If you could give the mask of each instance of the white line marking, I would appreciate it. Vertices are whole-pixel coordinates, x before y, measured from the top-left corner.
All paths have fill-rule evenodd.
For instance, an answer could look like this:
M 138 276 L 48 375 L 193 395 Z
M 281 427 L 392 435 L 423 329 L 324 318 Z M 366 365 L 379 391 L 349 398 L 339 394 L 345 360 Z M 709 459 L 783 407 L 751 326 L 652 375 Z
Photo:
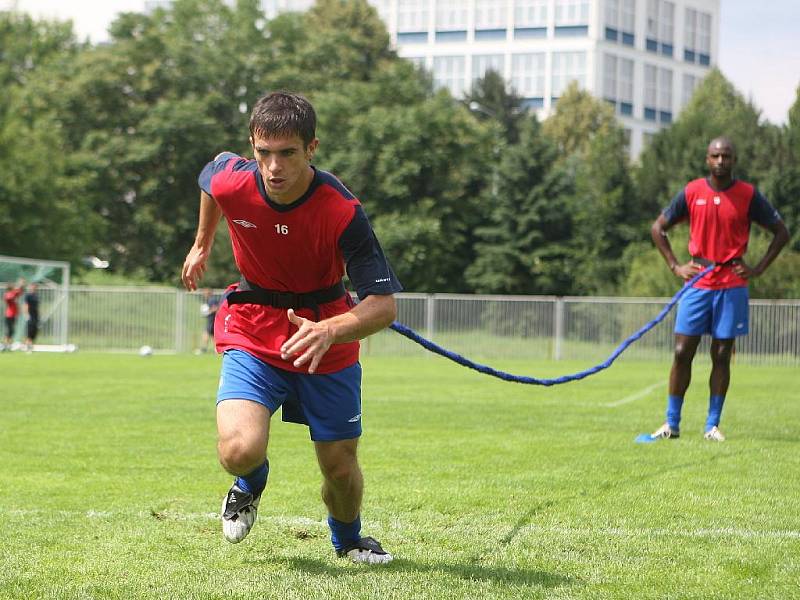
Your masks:
M 607 536 L 624 537 L 668 538 L 680 537 L 687 538 L 698 538 L 781 539 L 800 540 L 800 530 L 758 530 L 734 528 L 667 529 L 663 528 L 574 528 L 559 526 L 544 526 L 529 524 L 519 530 L 531 533 L 570 535 L 585 537 L 599 534 Z M 78 511 L 34 509 L 0 509 L 0 515 L 23 517 L 35 516 L 39 518 L 50 516 L 67 517 L 83 517 L 91 519 L 135 516 L 143 518 L 154 518 L 150 512 L 138 511 L 102 511 L 98 510 Z M 259 521 L 266 521 L 285 526 L 307 526 L 327 529 L 327 522 L 299 516 L 276 516 L 259 516 Z M 180 513 L 167 510 L 162 513 L 165 520 L 183 521 L 204 520 L 219 520 L 219 514 L 211 512 L 195 513 Z
M 610 408 L 620 406 L 639 399 L 648 395 L 655 389 L 664 385 L 665 381 L 660 381 L 633 394 L 614 402 L 605 404 L 605 406 Z

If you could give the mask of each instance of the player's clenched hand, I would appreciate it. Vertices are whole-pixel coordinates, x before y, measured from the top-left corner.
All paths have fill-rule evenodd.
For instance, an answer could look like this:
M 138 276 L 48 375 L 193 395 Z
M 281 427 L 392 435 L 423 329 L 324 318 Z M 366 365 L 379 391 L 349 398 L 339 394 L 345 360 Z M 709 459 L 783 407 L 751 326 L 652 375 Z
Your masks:
M 693 261 L 691 261 L 684 265 L 677 265 L 674 269 L 675 275 L 681 278 L 685 281 L 687 281 L 696 275 L 703 270 L 703 266 Z
M 288 309 L 287 315 L 290 322 L 299 328 L 281 347 L 281 358 L 288 361 L 291 357 L 297 357 L 293 362 L 294 367 L 299 367 L 309 362 L 308 373 L 314 373 L 322 358 L 333 343 L 333 334 L 328 326 L 323 322 L 315 322 L 299 316 L 292 309 Z
M 208 250 L 193 246 L 186 257 L 182 270 L 181 278 L 184 285 L 189 291 L 196 291 L 198 283 L 203 276 L 206 270 L 206 266 L 209 255 Z
M 734 273 L 740 277 L 747 279 L 756 277 L 760 274 L 756 269 L 752 268 L 743 261 L 741 261 L 733 264 L 731 268 Z

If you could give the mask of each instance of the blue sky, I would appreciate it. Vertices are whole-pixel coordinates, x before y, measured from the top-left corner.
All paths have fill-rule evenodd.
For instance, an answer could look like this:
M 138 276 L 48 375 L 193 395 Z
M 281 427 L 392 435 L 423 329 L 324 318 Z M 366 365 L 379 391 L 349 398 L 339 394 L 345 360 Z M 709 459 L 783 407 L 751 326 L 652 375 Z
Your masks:
M 795 100 L 800 76 L 800 0 L 720 0 L 721 4 L 719 65 L 724 74 L 744 96 L 752 100 L 764 117 L 777 124 L 785 124 L 788 110 Z M 79 2 L 60 0 L 16 0 L 17 8 L 28 11 L 37 16 L 48 16 L 74 20 L 79 35 L 88 36 L 94 41 L 104 40 L 107 27 L 118 11 L 140 11 L 144 5 L 144 0 L 87 0 Z
M 725 75 L 745 97 L 750 98 L 770 121 L 780 124 L 786 122 L 788 110 L 795 101 L 800 78 L 800 0 L 721 0 L 720 39 L 720 55 L 719 66 Z

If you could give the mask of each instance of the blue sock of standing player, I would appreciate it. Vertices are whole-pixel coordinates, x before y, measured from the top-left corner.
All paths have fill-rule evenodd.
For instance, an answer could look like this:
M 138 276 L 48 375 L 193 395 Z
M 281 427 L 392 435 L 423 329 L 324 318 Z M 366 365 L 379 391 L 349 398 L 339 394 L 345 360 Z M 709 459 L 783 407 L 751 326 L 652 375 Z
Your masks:
M 682 396 L 668 395 L 668 404 L 666 414 L 666 420 L 671 429 L 675 431 L 679 431 L 681 416 L 681 412 L 684 399 Z
M 709 401 L 709 408 L 705 428 L 706 433 L 712 428 L 719 425 L 721 418 L 721 414 L 725 399 L 725 395 L 711 395 Z
M 360 515 L 351 523 L 340 522 L 329 515 L 328 522 L 331 532 L 331 541 L 336 551 L 341 551 L 345 548 L 357 542 L 360 538 L 361 523 L 360 519 Z
M 265 488 L 269 472 L 269 462 L 265 459 L 264 463 L 247 475 L 237 477 L 236 484 L 243 491 L 251 493 L 254 497 L 259 495 Z

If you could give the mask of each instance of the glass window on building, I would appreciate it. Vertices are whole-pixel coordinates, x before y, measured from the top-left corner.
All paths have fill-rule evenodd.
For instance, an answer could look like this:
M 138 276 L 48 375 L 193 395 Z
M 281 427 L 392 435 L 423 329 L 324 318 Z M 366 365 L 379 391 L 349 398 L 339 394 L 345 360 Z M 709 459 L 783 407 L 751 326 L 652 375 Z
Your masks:
M 589 0 L 555 0 L 555 8 L 554 21 L 555 25 L 554 32 L 555 36 L 559 37 L 564 36 L 584 36 L 588 34 L 589 9 Z
M 685 72 L 682 77 L 681 107 L 684 108 L 689 102 L 699 81 L 699 78 Z
M 555 26 L 569 26 L 588 25 L 590 4 L 589 0 L 555 0 Z
M 434 86 L 438 89 L 443 88 L 447 88 L 455 98 L 461 98 L 466 90 L 465 71 L 465 56 L 441 56 L 433 58 L 433 74 Z
M 684 53 L 684 61 L 706 65 L 710 65 L 711 25 L 711 15 L 687 7 L 685 14 Z
M 546 28 L 548 24 L 548 12 L 549 0 L 515 0 L 514 7 L 514 24 L 515 28 Z
M 552 56 L 552 70 L 551 93 L 552 98 L 558 98 L 572 81 L 577 81 L 579 88 L 585 88 L 586 78 L 586 52 L 554 52 Z
M 490 30 L 503 29 L 507 28 L 508 4 L 509 0 L 475 0 L 475 30 Z
M 504 55 L 500 54 L 493 54 L 489 55 L 474 55 L 472 58 L 472 83 L 484 77 L 487 71 L 492 70 L 504 77 Z
M 466 4 L 460 0 L 436 0 L 436 16 L 435 25 L 437 31 L 466 31 L 468 13 Z
M 645 84 L 644 93 L 644 116 L 646 120 L 668 124 L 672 122 L 673 110 L 672 106 L 673 86 L 673 70 L 646 64 L 644 71 Z
M 673 56 L 674 40 L 674 25 L 675 3 L 664 0 L 648 0 L 647 9 L 646 50 L 653 52 L 659 52 L 668 56 Z
M 517 94 L 527 99 L 543 99 L 545 94 L 545 81 L 546 59 L 545 53 L 526 53 L 512 55 L 511 74 L 511 85 Z
M 429 13 L 427 0 L 398 0 L 397 11 L 397 27 L 398 33 L 403 33 L 426 32 L 428 28 Z
M 619 42 L 630 46 L 634 46 L 635 34 L 635 0 L 606 0 L 605 9 L 605 40 Z
M 603 97 L 613 105 L 618 115 L 633 116 L 633 84 L 634 62 L 633 60 L 606 54 L 604 60 Z

